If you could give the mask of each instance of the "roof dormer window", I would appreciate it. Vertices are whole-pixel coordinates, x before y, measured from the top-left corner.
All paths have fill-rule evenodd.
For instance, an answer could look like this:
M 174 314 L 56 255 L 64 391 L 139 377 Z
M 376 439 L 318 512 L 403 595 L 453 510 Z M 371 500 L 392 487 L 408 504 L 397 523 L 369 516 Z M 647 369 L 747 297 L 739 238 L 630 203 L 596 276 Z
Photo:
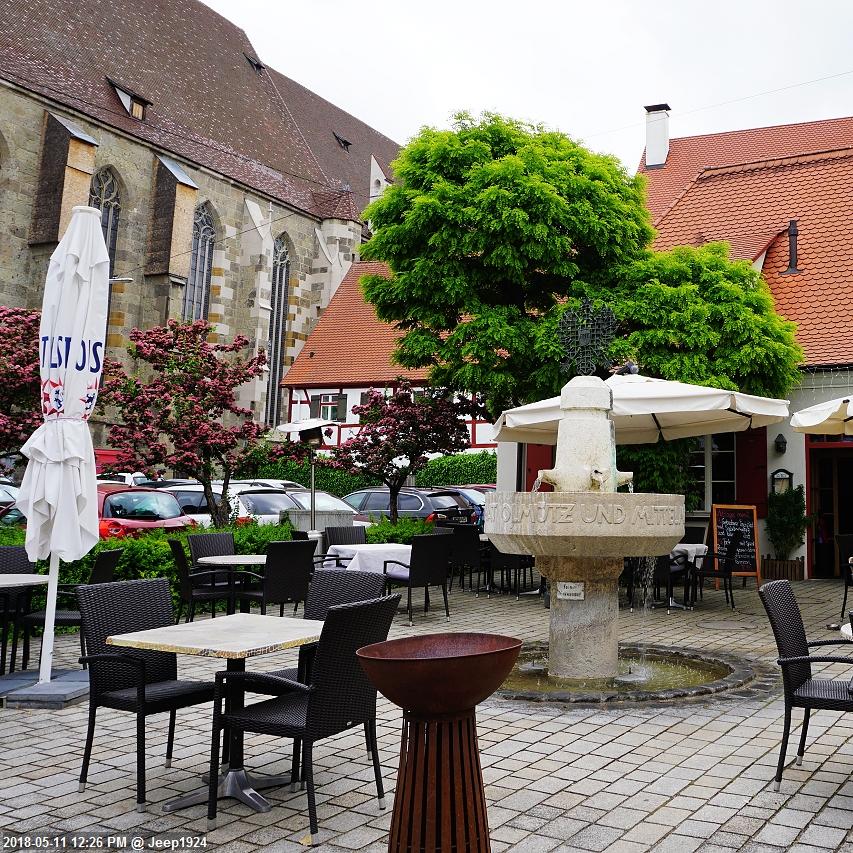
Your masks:
M 335 138 L 341 148 L 348 152 L 350 147 L 351 143 L 350 141 L 333 132 Z
M 144 120 L 147 107 L 151 105 L 151 102 L 119 83 L 107 78 L 108 82 L 112 85 L 120 101 L 129 115 L 140 121 Z
M 264 71 L 265 67 L 261 61 L 254 57 L 244 52 L 245 57 L 256 73 L 260 74 Z

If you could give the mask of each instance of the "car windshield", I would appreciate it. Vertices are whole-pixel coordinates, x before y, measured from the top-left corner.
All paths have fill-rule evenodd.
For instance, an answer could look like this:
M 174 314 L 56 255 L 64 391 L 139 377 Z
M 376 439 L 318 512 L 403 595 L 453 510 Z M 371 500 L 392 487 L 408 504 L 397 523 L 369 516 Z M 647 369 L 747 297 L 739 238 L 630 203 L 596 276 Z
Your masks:
M 240 500 L 246 508 L 247 512 L 253 515 L 278 515 L 279 512 L 297 508 L 297 504 L 286 494 L 281 492 L 245 492 L 240 495 Z
M 182 515 L 181 510 L 175 497 L 164 492 L 146 491 L 121 492 L 105 497 L 103 514 L 104 518 L 113 518 L 148 521 L 173 519 Z
M 11 507 L 9 511 L 0 516 L 0 524 L 8 526 L 12 526 L 19 523 L 24 523 L 25 521 L 24 517 L 21 511 L 15 507 Z
M 352 507 L 344 501 L 334 496 L 324 492 L 315 492 L 315 509 L 318 511 L 341 511 L 352 512 Z M 310 509 L 310 491 L 301 491 L 299 492 L 290 492 L 289 494 L 298 505 L 303 509 Z
M 483 493 L 473 489 L 465 489 L 459 491 L 463 496 L 471 502 L 480 505 L 485 505 L 485 496 Z

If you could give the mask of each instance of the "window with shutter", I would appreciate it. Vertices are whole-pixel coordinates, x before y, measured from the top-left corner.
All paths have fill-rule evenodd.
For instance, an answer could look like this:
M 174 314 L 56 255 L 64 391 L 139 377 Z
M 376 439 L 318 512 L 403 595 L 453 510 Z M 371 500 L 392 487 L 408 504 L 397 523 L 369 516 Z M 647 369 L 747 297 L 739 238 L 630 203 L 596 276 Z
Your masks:
M 337 403 L 336 420 L 339 422 L 346 422 L 348 413 L 347 404 L 347 394 L 341 394 L 337 396 Z
M 309 414 L 311 418 L 316 418 L 320 416 L 320 401 L 321 399 L 319 395 L 315 395 L 310 397 L 309 406 Z

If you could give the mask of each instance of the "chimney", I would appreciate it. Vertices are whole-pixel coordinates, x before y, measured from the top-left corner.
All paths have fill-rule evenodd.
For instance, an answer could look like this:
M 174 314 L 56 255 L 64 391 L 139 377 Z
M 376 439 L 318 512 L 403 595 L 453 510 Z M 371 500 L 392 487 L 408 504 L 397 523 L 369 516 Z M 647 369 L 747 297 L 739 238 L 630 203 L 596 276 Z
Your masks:
M 645 163 L 647 168 L 661 167 L 665 165 L 669 149 L 669 114 L 670 106 L 666 103 L 644 106 L 646 113 L 646 140 Z
M 796 274 L 801 271 L 797 268 L 798 254 L 798 231 L 797 224 L 798 220 L 791 219 L 787 230 L 789 246 L 789 263 L 788 268 L 781 274 Z

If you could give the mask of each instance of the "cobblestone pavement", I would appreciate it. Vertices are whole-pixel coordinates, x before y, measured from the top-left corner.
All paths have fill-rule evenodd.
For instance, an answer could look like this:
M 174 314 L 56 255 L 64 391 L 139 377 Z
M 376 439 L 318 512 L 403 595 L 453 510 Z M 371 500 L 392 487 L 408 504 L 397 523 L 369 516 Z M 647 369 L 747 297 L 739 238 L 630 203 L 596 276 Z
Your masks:
M 532 853 L 590 851 L 682 853 L 723 851 L 815 853 L 853 849 L 853 716 L 824 711 L 814 714 L 803 766 L 786 768 L 780 794 L 771 787 L 782 727 L 781 686 L 741 690 L 715 698 L 657 706 L 574 707 L 491 699 L 477 709 L 493 853 L 511 850 Z M 101 709 L 87 791 L 76 792 L 88 708 L 85 702 L 61 711 L 0 710 L 0 825 L 6 833 L 42 831 L 125 832 L 205 832 L 204 806 L 167 816 L 158 808 L 161 802 L 196 787 L 208 757 L 210 707 L 179 711 L 173 767 L 164 767 L 167 716 L 149 719 L 147 746 L 149 811 L 136 814 L 134 788 L 135 736 L 132 716 Z M 361 730 L 321 742 L 314 752 L 322 844 L 325 851 L 384 851 L 391 811 L 380 812 Z M 694 612 L 620 613 L 623 640 L 731 652 L 772 664 L 776 656 L 772 635 L 755 590 L 737 587 L 738 611 L 733 614 L 724 605 L 722 592 L 706 591 L 704 600 Z M 228 800 L 220 810 L 219 828 L 207 835 L 208 847 L 222 847 L 232 853 L 298 850 L 308 824 L 305 792 L 271 791 L 272 811 L 260 815 Z M 479 597 L 453 590 L 450 629 L 504 632 L 530 640 L 547 639 L 548 613 L 535 598 Z M 832 638 L 824 624 L 837 619 L 842 591 L 838 582 L 816 581 L 795 584 L 810 640 Z M 290 742 L 259 736 L 246 737 L 246 766 L 262 772 L 290 772 Z M 394 790 L 401 712 L 380 697 L 378 731 L 386 789 Z M 417 614 L 413 630 L 398 616 L 391 636 L 447 629 L 442 613 Z M 187 677 L 207 676 L 222 665 L 209 659 L 179 657 L 180 672 Z M 249 668 L 273 669 L 292 664 L 294 652 L 252 659 Z M 77 637 L 65 635 L 58 642 L 60 663 L 75 660 Z M 847 679 L 853 674 L 850 666 L 823 666 L 822 671 Z M 790 758 L 794 755 L 801 717 L 796 711 Z

